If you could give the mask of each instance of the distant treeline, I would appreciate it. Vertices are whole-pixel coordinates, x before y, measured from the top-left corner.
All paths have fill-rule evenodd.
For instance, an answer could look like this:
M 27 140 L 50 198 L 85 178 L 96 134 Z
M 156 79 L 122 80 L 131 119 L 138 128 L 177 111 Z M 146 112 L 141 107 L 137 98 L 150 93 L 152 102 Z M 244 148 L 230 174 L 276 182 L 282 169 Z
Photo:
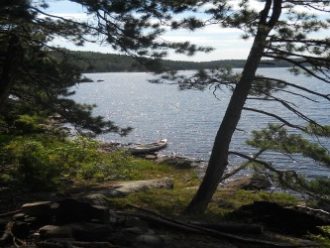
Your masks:
M 83 72 L 117 72 L 130 71 L 128 72 L 137 71 L 148 71 L 147 67 L 132 57 L 127 55 L 107 54 L 93 52 L 71 51 L 65 51 L 65 55 L 60 55 L 61 57 L 65 56 L 67 60 L 78 66 Z M 225 66 L 236 68 L 241 68 L 245 65 L 245 60 L 220 60 L 205 62 L 192 62 L 184 61 L 162 60 L 160 63 L 163 70 L 190 70 L 209 69 L 213 69 Z M 270 60 L 264 60 L 260 66 L 263 67 L 287 67 L 290 65 L 287 63 L 282 61 Z M 55 56 L 59 56 L 60 53 Z

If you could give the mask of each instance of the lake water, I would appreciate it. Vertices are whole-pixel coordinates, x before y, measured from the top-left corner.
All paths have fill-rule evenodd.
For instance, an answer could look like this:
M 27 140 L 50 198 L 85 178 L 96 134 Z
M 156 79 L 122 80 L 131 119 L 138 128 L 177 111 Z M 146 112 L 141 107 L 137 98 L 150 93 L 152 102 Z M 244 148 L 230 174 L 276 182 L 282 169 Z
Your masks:
M 104 80 L 103 82 L 78 84 L 75 88 L 76 93 L 72 98 L 81 103 L 96 104 L 94 114 L 101 115 L 122 127 L 129 126 L 135 128 L 128 136 L 123 137 L 113 134 L 102 135 L 98 138 L 106 142 L 113 141 L 124 143 L 148 143 L 163 138 L 168 138 L 169 146 L 161 153 L 170 154 L 177 154 L 204 160 L 208 160 L 216 132 L 224 113 L 229 100 L 230 94 L 227 90 L 217 91 L 217 98 L 213 95 L 211 90 L 200 91 L 196 90 L 179 91 L 177 85 L 159 84 L 152 84 L 147 81 L 156 77 L 150 73 L 94 73 L 85 75 L 94 80 Z M 255 153 L 255 149 L 246 145 L 245 140 L 249 138 L 252 130 L 265 127 L 270 122 L 276 123 L 276 119 L 252 112 L 244 111 L 238 129 L 234 135 L 231 146 L 231 150 L 236 150 L 248 154 Z M 309 159 L 303 159 L 295 155 L 290 157 L 274 152 L 267 152 L 264 156 L 278 168 L 283 169 L 293 169 L 310 177 L 319 176 L 330 177 L 330 169 L 321 166 Z M 280 92 L 275 95 L 296 103 L 299 110 L 323 124 L 330 124 L 330 103 L 312 95 L 308 96 L 320 102 L 318 104 L 284 92 Z M 291 74 L 284 68 L 262 68 L 257 73 L 267 76 L 272 76 L 290 81 L 303 86 L 310 87 L 317 92 L 330 93 L 330 86 L 315 79 L 301 75 L 295 76 Z M 278 103 L 252 100 L 248 100 L 247 106 L 258 108 L 277 114 L 294 123 L 304 123 L 294 118 L 293 114 L 286 110 Z M 318 140 L 314 137 L 315 141 L 320 141 L 325 147 L 330 148 L 330 140 L 322 139 Z M 230 165 L 237 165 L 241 160 L 236 157 L 230 157 Z M 188 74 L 192 72 L 183 72 Z

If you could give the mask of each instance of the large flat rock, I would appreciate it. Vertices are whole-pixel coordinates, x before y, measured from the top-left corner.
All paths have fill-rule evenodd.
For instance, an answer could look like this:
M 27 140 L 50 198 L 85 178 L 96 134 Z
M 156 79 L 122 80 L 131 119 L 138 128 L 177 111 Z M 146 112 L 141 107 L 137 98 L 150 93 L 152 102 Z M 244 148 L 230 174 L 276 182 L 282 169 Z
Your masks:
M 86 197 L 88 198 L 92 197 L 92 199 L 95 194 L 101 194 L 107 197 L 112 197 L 125 196 L 131 193 L 153 189 L 158 188 L 172 189 L 174 183 L 173 179 L 166 177 L 165 178 L 145 180 L 127 181 L 113 183 L 110 185 L 106 185 L 106 184 L 98 186 L 98 187 L 93 189 Z

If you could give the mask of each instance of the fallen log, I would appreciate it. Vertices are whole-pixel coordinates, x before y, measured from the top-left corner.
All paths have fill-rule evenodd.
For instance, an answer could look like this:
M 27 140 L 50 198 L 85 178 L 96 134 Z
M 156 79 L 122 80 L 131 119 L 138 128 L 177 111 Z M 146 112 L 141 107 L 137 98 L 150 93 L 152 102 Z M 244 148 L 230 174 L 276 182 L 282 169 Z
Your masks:
M 263 227 L 262 225 L 254 224 L 250 224 L 230 223 L 220 223 L 214 224 L 195 222 L 190 222 L 190 224 L 191 224 L 203 227 L 210 229 L 218 230 L 219 231 L 229 233 L 234 233 L 253 234 L 262 234 L 263 232 Z

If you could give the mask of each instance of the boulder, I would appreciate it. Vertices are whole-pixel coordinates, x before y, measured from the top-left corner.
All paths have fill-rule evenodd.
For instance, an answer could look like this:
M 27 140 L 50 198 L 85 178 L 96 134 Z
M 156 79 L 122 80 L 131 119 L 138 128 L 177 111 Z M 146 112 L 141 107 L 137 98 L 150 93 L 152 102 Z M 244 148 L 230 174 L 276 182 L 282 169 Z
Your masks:
M 114 229 L 109 225 L 93 223 L 77 223 L 79 224 L 75 224 L 71 225 L 72 230 L 72 234 L 75 240 L 82 241 L 106 241 Z
M 29 223 L 22 221 L 15 221 L 12 226 L 11 231 L 15 237 L 22 239 L 26 238 L 29 234 L 30 230 L 30 226 Z
M 248 221 L 254 223 L 261 223 L 270 230 L 281 233 L 286 234 L 301 235 L 309 233 L 318 233 L 318 226 L 329 225 L 330 221 L 329 214 L 324 214 L 321 216 L 319 211 L 313 211 L 309 208 L 307 209 L 300 207 L 285 207 L 273 202 L 262 201 L 258 201 L 251 204 L 240 207 L 240 208 L 232 213 L 236 217 L 243 221 Z
M 95 82 L 93 80 L 85 76 L 78 81 L 80 83 L 86 83 Z
M 177 168 L 186 169 L 198 166 L 201 161 L 196 160 L 185 157 L 179 156 L 161 156 L 156 159 L 156 163 L 163 163 L 169 165 L 175 166 Z
M 272 183 L 271 182 L 267 177 L 263 175 L 254 174 L 252 175 L 243 177 L 235 179 L 232 180 L 226 183 L 225 182 L 225 187 L 228 188 L 238 189 L 251 190 L 266 190 L 272 187 Z
M 88 203 L 69 198 L 56 202 L 52 207 L 53 212 L 56 223 L 63 224 L 73 222 L 79 222 L 88 221 L 93 219 L 97 219 L 103 221 L 109 220 L 109 212 L 106 207 L 98 206 L 94 206 Z
M 144 158 L 149 160 L 153 160 L 157 159 L 157 155 L 153 154 L 147 154 L 147 156 L 146 154 Z
M 147 222 L 144 221 L 137 217 L 127 217 L 123 220 L 122 224 L 123 226 L 128 227 L 138 227 L 144 230 L 148 229 L 148 225 Z
M 41 239 L 60 238 L 72 238 L 72 227 L 69 225 L 61 226 L 51 225 L 47 225 L 42 227 L 38 230 Z
M 27 215 L 31 216 L 40 217 L 50 216 L 51 214 L 51 208 L 52 202 L 48 201 L 41 201 L 39 202 L 35 202 L 23 204 L 21 207 L 22 212 Z

